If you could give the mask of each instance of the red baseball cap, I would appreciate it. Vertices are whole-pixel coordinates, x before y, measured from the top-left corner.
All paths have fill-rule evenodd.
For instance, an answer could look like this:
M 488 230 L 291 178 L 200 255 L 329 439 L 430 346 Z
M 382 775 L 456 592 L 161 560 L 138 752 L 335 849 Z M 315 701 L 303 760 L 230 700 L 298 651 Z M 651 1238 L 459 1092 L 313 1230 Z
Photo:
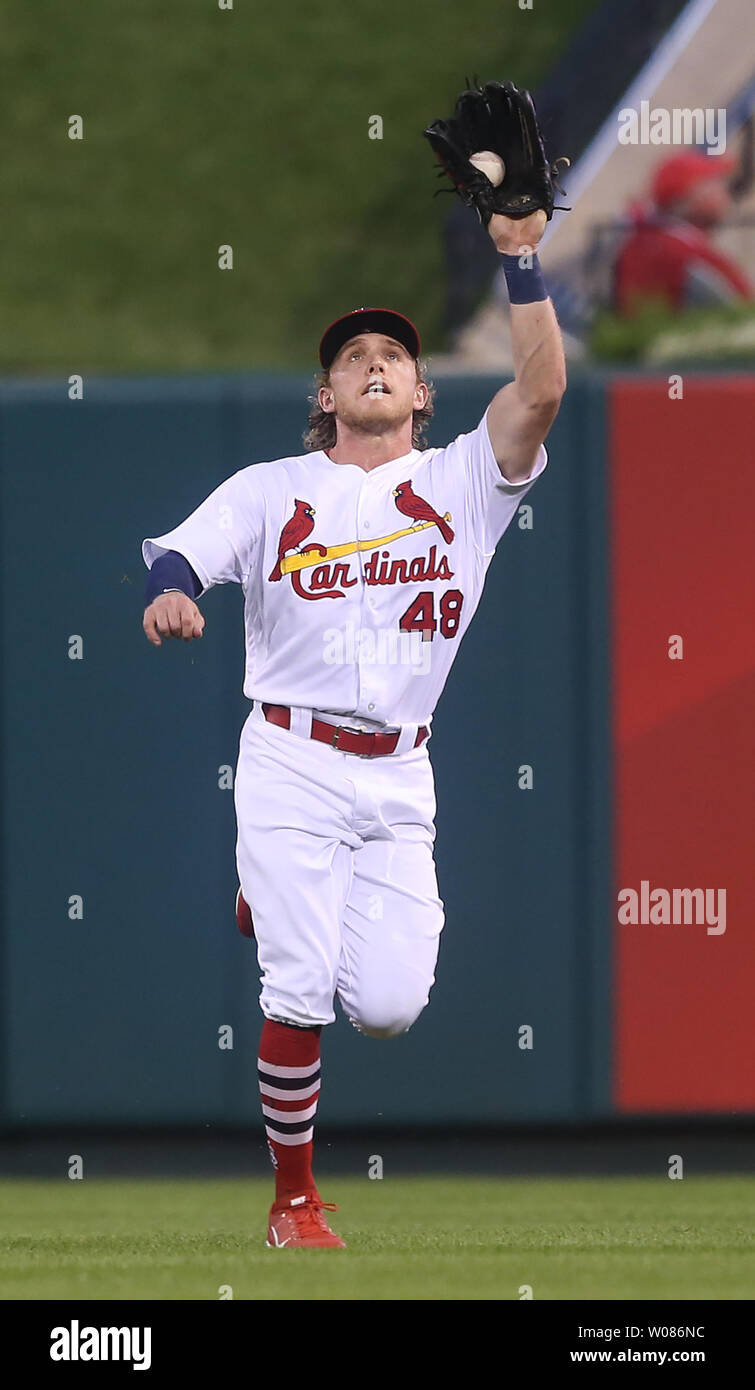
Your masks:
M 653 200 L 658 207 L 665 207 L 684 197 L 699 183 L 714 177 L 729 175 L 736 167 L 736 161 L 727 155 L 713 156 L 697 151 L 691 151 L 672 156 L 661 164 L 654 173 L 651 189 Z
M 394 338 L 404 346 L 416 360 L 422 351 L 418 330 L 408 318 L 392 309 L 361 307 L 334 321 L 325 331 L 319 344 L 319 359 L 323 368 L 329 368 L 343 345 L 352 338 L 363 332 L 378 332 Z

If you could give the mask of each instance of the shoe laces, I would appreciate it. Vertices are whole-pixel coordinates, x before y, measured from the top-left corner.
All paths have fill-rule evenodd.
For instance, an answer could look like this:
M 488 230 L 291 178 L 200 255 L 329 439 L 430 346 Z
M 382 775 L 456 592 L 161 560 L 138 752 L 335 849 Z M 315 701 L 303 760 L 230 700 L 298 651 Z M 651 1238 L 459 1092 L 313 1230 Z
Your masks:
M 338 1210 L 337 1204 L 324 1202 L 318 1197 L 309 1197 L 304 1200 L 298 1199 L 293 1199 L 290 1204 L 291 1209 L 296 1210 L 302 1215 L 305 1231 L 317 1232 L 329 1229 L 323 1213 L 327 1211 L 334 1212 Z

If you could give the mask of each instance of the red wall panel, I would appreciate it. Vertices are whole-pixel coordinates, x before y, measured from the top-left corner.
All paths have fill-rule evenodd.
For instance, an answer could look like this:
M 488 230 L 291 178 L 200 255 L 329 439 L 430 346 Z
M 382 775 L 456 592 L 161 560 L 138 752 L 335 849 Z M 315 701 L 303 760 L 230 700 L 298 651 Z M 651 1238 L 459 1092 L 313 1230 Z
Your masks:
M 622 1112 L 755 1110 L 755 1005 L 754 816 L 755 630 L 754 575 L 755 461 L 752 377 L 687 378 L 682 400 L 669 400 L 667 380 L 619 379 L 609 390 L 612 537 L 613 687 L 616 810 L 615 833 L 616 890 L 641 887 L 726 889 L 726 931 L 709 935 L 706 924 L 620 924 L 616 913 L 615 1040 L 614 1099 Z M 683 660 L 669 660 L 669 636 L 683 637 Z

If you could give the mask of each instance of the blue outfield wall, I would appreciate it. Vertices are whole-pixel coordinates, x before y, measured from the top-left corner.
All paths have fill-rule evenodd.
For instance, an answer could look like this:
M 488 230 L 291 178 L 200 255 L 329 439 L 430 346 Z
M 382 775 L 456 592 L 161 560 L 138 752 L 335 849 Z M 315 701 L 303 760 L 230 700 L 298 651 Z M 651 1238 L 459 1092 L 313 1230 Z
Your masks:
M 235 827 L 232 791 L 219 789 L 219 768 L 234 765 L 244 716 L 242 593 L 224 585 L 201 600 L 207 623 L 202 643 L 150 647 L 143 635 L 141 538 L 177 524 L 222 478 L 251 462 L 300 452 L 310 379 L 235 376 L 86 382 L 84 401 L 70 402 L 65 381 L 0 385 L 0 457 L 2 550 L 2 935 L 3 1123 L 13 1126 L 70 1123 L 257 1123 L 256 1050 L 260 1023 L 255 952 L 234 928 Z M 500 1123 L 580 1120 L 610 1114 L 610 807 L 607 689 L 605 466 L 602 387 L 586 378 L 573 382 L 549 440 L 550 466 L 529 496 L 533 529 L 511 525 L 490 568 L 486 590 L 436 714 L 431 750 L 438 790 L 437 863 L 447 919 L 431 1003 L 408 1036 L 383 1042 L 358 1036 L 342 1017 L 325 1034 L 321 1119 L 329 1124 Z M 441 444 L 476 425 L 499 380 L 441 378 L 430 443 Z M 533 767 L 533 791 L 517 787 L 521 764 Z M 232 1024 L 234 1049 L 218 1048 L 218 1029 Z M 524 1023 L 535 1030 L 532 1051 L 517 1045 Z M 68 916 L 72 894 L 83 897 L 83 918 Z M 68 657 L 71 637 L 82 638 L 83 660 Z

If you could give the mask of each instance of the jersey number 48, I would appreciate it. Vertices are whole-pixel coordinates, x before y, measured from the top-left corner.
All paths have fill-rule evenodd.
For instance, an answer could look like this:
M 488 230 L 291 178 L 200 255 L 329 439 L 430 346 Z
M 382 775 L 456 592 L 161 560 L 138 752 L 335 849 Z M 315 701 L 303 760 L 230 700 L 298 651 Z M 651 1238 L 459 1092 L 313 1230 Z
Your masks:
M 400 619 L 399 626 L 401 630 L 409 632 L 423 631 L 423 641 L 432 640 L 439 626 L 442 637 L 452 638 L 457 635 L 463 603 L 463 594 L 457 588 L 443 592 L 439 605 L 440 623 L 435 619 L 435 594 L 431 591 L 423 591 L 414 599 Z

